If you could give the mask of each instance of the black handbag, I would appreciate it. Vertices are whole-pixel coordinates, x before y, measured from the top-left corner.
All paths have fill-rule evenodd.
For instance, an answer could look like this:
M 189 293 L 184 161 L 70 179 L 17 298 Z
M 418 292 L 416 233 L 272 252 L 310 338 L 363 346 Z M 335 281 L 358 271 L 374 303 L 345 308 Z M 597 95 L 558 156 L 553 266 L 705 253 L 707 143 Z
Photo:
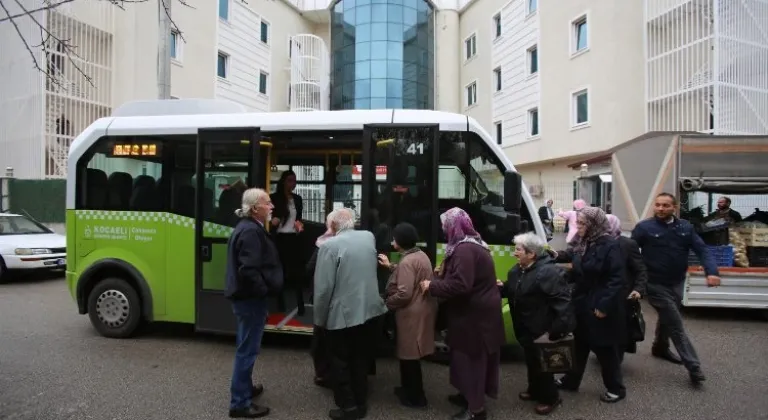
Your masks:
M 551 341 L 546 333 L 545 335 L 535 340 L 533 345 L 538 349 L 541 369 L 542 373 L 569 373 L 574 367 L 575 342 L 572 333 L 559 340 Z
M 646 324 L 642 312 L 641 303 L 637 300 L 632 300 L 629 305 L 629 314 L 628 337 L 630 341 L 637 342 L 641 342 L 645 340 Z

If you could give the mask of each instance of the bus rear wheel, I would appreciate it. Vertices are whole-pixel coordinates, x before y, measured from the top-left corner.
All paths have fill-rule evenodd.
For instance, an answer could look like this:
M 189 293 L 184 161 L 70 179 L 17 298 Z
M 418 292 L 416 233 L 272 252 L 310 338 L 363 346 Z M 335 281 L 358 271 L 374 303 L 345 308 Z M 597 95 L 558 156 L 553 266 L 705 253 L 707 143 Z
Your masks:
M 117 278 L 106 278 L 95 285 L 88 296 L 88 313 L 92 324 L 101 335 L 111 338 L 125 338 L 130 337 L 141 323 L 141 304 L 138 292 L 125 280 Z

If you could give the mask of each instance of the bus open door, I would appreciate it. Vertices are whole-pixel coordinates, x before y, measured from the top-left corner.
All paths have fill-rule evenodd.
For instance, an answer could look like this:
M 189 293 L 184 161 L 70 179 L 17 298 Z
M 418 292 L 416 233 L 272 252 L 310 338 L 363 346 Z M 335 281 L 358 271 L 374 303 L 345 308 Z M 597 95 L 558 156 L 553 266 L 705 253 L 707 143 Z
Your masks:
M 268 181 L 269 159 L 271 143 L 262 141 L 259 128 L 207 128 L 198 130 L 195 187 L 195 328 L 199 331 L 230 334 L 236 332 L 236 324 L 230 301 L 224 297 L 226 278 L 227 246 L 229 236 L 238 221 L 233 212 L 241 206 L 242 195 L 246 188 L 266 188 Z

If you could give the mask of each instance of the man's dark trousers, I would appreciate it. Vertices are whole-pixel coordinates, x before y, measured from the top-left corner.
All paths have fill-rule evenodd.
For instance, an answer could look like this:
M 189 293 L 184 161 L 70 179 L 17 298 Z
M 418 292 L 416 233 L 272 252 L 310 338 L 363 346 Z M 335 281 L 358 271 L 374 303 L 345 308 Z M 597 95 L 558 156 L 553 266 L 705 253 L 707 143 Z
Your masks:
M 367 377 L 371 367 L 371 362 L 374 358 L 376 328 L 379 324 L 375 318 L 361 325 L 337 330 L 326 330 L 333 374 L 334 396 L 335 402 L 338 407 L 344 409 L 358 408 L 363 410 L 367 405 Z
M 678 286 L 661 285 L 650 281 L 647 286 L 647 295 L 649 303 L 656 309 L 658 316 L 655 335 L 654 350 L 663 352 L 668 351 L 670 338 L 674 345 L 684 365 L 688 371 L 697 371 L 701 366 L 695 348 L 686 333 L 683 324 L 683 320 L 679 309 L 682 301 L 683 282 Z
M 231 386 L 231 396 L 230 409 L 243 409 L 251 406 L 253 389 L 252 374 L 255 361 L 259 352 L 268 312 L 266 299 L 246 299 L 232 301 L 233 311 L 237 321 L 237 344 Z

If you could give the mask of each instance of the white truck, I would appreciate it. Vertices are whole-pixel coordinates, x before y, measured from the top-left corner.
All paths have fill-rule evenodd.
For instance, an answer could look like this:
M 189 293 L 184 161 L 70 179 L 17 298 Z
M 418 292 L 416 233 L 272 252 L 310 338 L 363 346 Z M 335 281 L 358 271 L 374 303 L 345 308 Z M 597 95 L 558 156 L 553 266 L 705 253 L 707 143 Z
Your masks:
M 741 215 L 746 221 L 733 224 L 719 234 L 705 233 L 701 235 L 712 248 L 718 262 L 722 286 L 715 288 L 707 287 L 703 270 L 692 258 L 686 283 L 683 305 L 694 307 L 746 308 L 760 310 L 768 319 L 768 213 L 758 209 L 768 210 L 768 136 L 719 136 L 662 132 L 655 132 L 641 136 L 612 150 L 612 212 L 622 220 L 624 230 L 629 230 L 639 221 L 653 215 L 654 196 L 662 192 L 670 192 L 679 197 L 681 204 L 680 218 L 688 218 L 703 231 L 701 217 L 714 211 L 713 205 L 720 196 L 729 196 L 735 204 L 739 200 L 743 214 L 747 197 L 754 213 Z

